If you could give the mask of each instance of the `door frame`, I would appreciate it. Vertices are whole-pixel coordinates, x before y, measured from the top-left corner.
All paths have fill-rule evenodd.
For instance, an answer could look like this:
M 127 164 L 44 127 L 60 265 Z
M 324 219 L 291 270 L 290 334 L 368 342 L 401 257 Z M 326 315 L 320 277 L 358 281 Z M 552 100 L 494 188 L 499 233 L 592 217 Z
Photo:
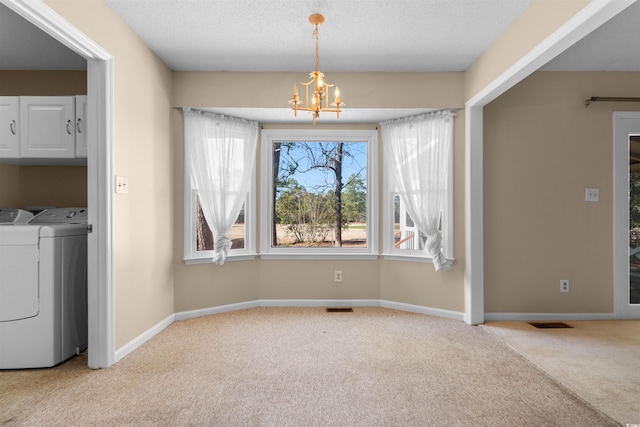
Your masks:
M 613 119 L 613 262 L 613 289 L 614 311 L 616 319 L 640 319 L 640 304 L 634 305 L 629 304 L 629 202 L 628 195 L 629 135 L 640 135 L 640 112 L 635 112 L 613 112 Z
M 484 279 L 484 192 L 483 179 L 484 175 L 483 156 L 483 110 L 485 106 L 588 34 L 596 29 L 637 0 L 603 0 L 596 2 L 591 2 L 559 28 L 531 50 L 510 67 L 465 102 L 465 308 L 464 321 L 469 324 L 479 324 L 485 322 Z
M 88 235 L 88 363 L 90 368 L 105 368 L 111 366 L 115 361 L 114 317 L 114 270 L 113 183 L 113 157 L 114 75 L 113 56 L 97 44 L 41 1 L 25 0 L 0 0 L 0 2 L 49 35 L 87 60 L 87 84 L 88 108 L 87 127 L 88 149 L 87 163 L 88 223 L 93 229 Z

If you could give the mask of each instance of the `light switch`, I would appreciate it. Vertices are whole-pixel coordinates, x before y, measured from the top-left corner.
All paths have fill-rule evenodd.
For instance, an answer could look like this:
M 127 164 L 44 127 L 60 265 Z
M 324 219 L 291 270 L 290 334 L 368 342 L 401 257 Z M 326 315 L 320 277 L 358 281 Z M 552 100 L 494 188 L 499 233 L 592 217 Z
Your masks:
M 585 191 L 585 201 L 590 202 L 598 202 L 599 200 L 599 189 L 597 188 L 586 188 Z
M 128 194 L 128 179 L 123 177 L 117 176 L 115 178 L 115 192 L 117 193 Z

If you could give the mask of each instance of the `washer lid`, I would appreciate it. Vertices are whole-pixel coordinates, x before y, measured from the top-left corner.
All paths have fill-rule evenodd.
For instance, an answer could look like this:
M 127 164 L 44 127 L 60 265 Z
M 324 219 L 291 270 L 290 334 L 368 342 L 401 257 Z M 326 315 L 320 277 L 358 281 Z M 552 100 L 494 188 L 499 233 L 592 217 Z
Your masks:
M 51 209 L 47 209 L 41 212 L 30 220 L 29 219 L 29 224 L 87 224 L 87 208 L 53 208 Z
M 31 227 L 39 229 L 39 234 L 41 238 L 59 237 L 68 236 L 87 235 L 87 228 L 86 224 L 44 224 L 40 226 L 31 225 Z

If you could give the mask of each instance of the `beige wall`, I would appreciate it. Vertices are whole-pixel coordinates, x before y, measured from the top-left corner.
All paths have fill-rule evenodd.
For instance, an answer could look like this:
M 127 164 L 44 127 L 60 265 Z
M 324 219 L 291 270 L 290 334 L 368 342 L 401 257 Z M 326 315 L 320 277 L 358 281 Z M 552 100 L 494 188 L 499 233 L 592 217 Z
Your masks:
M 62 96 L 87 95 L 87 75 L 86 71 L 43 71 L 21 70 L 16 71 L 0 70 L 0 96 Z
M 341 96 L 350 108 L 442 108 L 462 106 L 463 86 L 464 73 L 327 73 L 326 80 L 341 87 Z M 293 84 L 308 80 L 308 73 L 251 73 L 229 72 L 218 73 L 196 72 L 174 72 L 174 105 L 178 107 L 241 107 L 264 108 L 289 108 L 287 102 L 293 91 Z
M 174 180 L 171 139 L 171 71 L 155 56 L 102 0 L 44 0 L 47 4 L 114 57 L 115 144 L 114 173 L 129 179 L 129 194 L 117 194 L 114 201 L 115 207 L 115 347 L 119 348 L 173 313 L 173 210 L 173 184 Z
M 59 167 L 0 165 L 0 207 L 16 207 L 23 208 L 30 206 L 83 207 L 87 207 L 87 168 L 78 166 L 70 167 Z
M 20 167 L 13 165 L 4 165 L 0 164 L 0 207 L 6 208 L 9 207 L 16 207 L 23 208 L 22 200 L 20 192 Z
M 555 31 L 584 7 L 592 0 L 533 0 L 530 5 L 513 23 L 475 62 L 465 73 L 465 100 L 469 100 L 482 89 L 490 83 L 522 57 Z
M 257 299 L 384 299 L 460 312 L 464 311 L 464 152 L 464 113 L 460 110 L 456 119 L 455 140 L 456 151 L 455 224 L 455 250 L 456 262 L 452 271 L 435 274 L 432 264 L 423 263 L 376 261 L 336 261 L 262 260 L 230 262 L 221 267 L 213 265 L 185 265 L 183 261 L 183 152 L 184 148 L 182 115 L 178 110 L 174 114 L 174 168 L 176 172 L 174 237 L 176 242 L 175 265 L 175 311 L 179 312 Z M 463 73 L 333 73 L 326 78 L 341 85 L 344 98 L 351 108 L 458 108 L 463 106 Z M 304 80 L 305 73 L 208 73 L 174 72 L 174 101 L 176 106 L 205 107 L 236 107 L 287 108 L 286 101 L 294 82 Z M 372 128 L 376 123 L 366 125 L 319 125 L 315 127 L 342 128 Z M 380 174 L 380 202 L 382 202 L 382 141 L 380 140 L 379 166 Z M 336 268 L 343 271 L 343 283 L 333 283 L 333 272 Z M 270 124 L 264 128 L 285 127 L 312 128 L 311 124 L 281 126 Z M 260 172 L 256 186 L 260 189 Z M 265 223 L 259 216 L 258 225 Z M 353 95 L 353 103 L 347 100 Z
M 0 206 L 5 207 L 48 206 L 66 207 L 87 205 L 86 167 L 37 167 L 0 164 Z M 87 93 L 86 76 L 86 71 L 35 71 L 21 70 L 19 71 L 0 71 L 0 96 L 66 96 L 83 95 Z
M 612 258 L 612 149 L 612 111 L 639 111 L 638 105 L 630 103 L 595 103 L 586 109 L 584 101 L 592 96 L 640 97 L 640 73 L 603 73 L 537 72 L 488 105 L 484 111 L 485 178 L 485 307 L 488 312 L 612 313 L 613 309 Z M 584 192 L 587 187 L 600 188 L 600 203 L 584 202 Z M 570 279 L 570 293 L 559 293 L 559 279 Z
M 31 206 L 81 207 L 87 207 L 87 168 L 83 166 L 65 167 L 21 166 L 19 176 L 21 202 L 20 207 Z

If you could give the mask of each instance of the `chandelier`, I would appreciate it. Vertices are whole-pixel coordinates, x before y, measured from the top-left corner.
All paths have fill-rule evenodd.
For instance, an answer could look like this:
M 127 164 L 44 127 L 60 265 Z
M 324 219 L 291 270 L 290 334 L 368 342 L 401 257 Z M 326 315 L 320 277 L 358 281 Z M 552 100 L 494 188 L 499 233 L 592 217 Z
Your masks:
M 336 117 L 339 118 L 340 108 L 346 105 L 341 101 L 339 88 L 335 87 L 334 94 L 335 98 L 333 103 L 328 104 L 328 89 L 335 85 L 327 83 L 324 79 L 324 74 L 318 70 L 319 59 L 318 48 L 318 28 L 324 21 L 323 15 L 319 14 L 312 14 L 309 18 L 309 22 L 315 26 L 313 37 L 315 40 L 315 70 L 308 75 L 312 79 L 307 83 L 301 82 L 305 89 L 305 102 L 303 107 L 298 92 L 298 86 L 294 83 L 293 94 L 293 98 L 288 101 L 292 108 L 296 117 L 298 111 L 310 111 L 312 114 L 312 120 L 314 125 L 321 112 L 327 112 L 336 113 Z M 311 100 L 309 94 L 309 88 L 313 83 Z

